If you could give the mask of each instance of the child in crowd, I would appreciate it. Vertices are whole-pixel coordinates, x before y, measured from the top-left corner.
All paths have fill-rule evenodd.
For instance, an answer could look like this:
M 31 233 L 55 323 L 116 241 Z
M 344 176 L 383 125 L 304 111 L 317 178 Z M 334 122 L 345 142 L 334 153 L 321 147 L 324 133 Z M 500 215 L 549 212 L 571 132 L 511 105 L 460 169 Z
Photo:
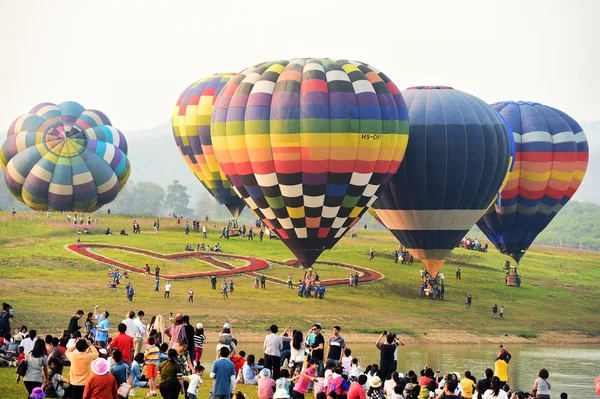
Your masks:
M 25 360 L 24 347 L 19 345 L 18 350 L 19 355 L 16 361 L 17 367 L 21 362 Z M 16 380 L 15 382 L 18 383 L 20 382 L 21 375 L 17 375 Z
M 353 380 L 351 381 L 356 381 L 359 376 L 361 373 L 361 366 L 359 365 L 358 358 L 352 358 L 352 362 L 350 371 L 349 375 L 349 379 Z
M 347 398 L 350 399 L 366 399 L 365 389 L 364 386 L 367 381 L 367 375 L 362 374 L 357 377 L 357 380 L 351 383 Z
M 349 376 L 351 371 L 351 367 L 353 358 L 351 355 L 352 351 L 348 348 L 344 348 L 344 353 L 342 359 L 342 365 L 344 370 L 344 374 L 348 375 Z
M 292 380 L 293 381 L 295 380 L 291 378 L 288 370 L 283 368 L 280 372 L 280 377 L 279 379 L 275 381 L 276 391 L 282 389 L 283 389 L 289 394 L 287 395 L 291 395 Z
M 194 361 L 199 364 L 202 357 L 203 351 L 203 347 L 206 340 L 206 336 L 204 334 L 203 323 L 197 323 L 194 332 L 194 348 L 195 356 Z
M 161 356 L 161 352 L 159 348 L 155 345 L 156 342 L 155 337 L 152 336 L 148 338 L 148 346 L 144 354 L 144 360 L 146 364 L 145 373 L 148 380 L 149 386 L 150 391 L 145 396 L 156 396 L 157 388 L 156 382 L 156 378 L 158 375 L 158 365 L 160 361 Z M 167 345 L 168 348 L 168 344 L 163 344 Z
M 257 381 L 258 387 L 258 399 L 273 399 L 273 395 L 275 390 L 275 381 L 271 378 L 271 374 L 269 369 L 263 368 L 259 374 L 258 383 Z
M 197 399 L 197 395 L 198 393 L 199 387 L 202 383 L 202 376 L 204 372 L 205 368 L 201 365 L 197 364 L 194 369 L 194 373 L 188 376 L 184 376 L 183 378 L 187 378 L 189 380 L 189 384 L 187 392 L 188 399 Z
M 313 388 L 313 392 L 316 399 L 318 394 L 322 392 L 325 393 L 326 385 L 327 387 L 326 380 L 325 376 L 326 370 L 324 369 L 319 372 L 317 377 L 314 379 Z

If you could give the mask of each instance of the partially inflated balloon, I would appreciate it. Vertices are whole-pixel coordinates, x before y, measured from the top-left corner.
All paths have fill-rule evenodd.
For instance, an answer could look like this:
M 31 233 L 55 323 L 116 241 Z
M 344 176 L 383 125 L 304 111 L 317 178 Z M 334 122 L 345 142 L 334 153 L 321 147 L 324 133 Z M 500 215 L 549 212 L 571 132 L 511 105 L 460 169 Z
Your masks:
M 331 248 L 374 202 L 382 186 L 386 184 L 397 169 L 404 154 L 408 137 L 408 122 L 406 106 L 396 86 L 382 73 L 369 65 L 355 61 L 322 59 L 295 59 L 258 64 L 233 77 L 218 97 L 213 111 L 211 131 L 215 152 L 221 168 L 245 202 L 271 230 L 277 234 L 305 267 L 309 267 L 325 249 Z
M 95 110 L 87 110 L 78 103 L 68 101 L 57 105 L 50 103 L 42 103 L 33 108 L 30 113 L 17 118 L 9 128 L 7 139 L 0 148 L 0 161 L 8 189 L 14 197 L 36 211 L 50 209 L 62 211 L 70 210 L 93 211 L 114 200 L 125 185 L 130 174 L 130 165 L 127 156 L 127 143 L 122 133 L 111 125 L 110 121 L 102 112 Z
M 409 109 L 410 129 L 410 139 L 405 157 L 399 169 L 373 206 L 385 225 L 403 245 L 407 247 L 414 256 L 422 261 L 432 275 L 436 275 L 450 252 L 487 209 L 496 196 L 508 170 L 510 145 L 507 129 L 500 117 L 492 108 L 476 97 L 449 87 L 438 86 L 410 88 L 402 92 Z
M 210 193 L 219 203 L 225 205 L 230 211 L 234 218 L 238 217 L 245 205 L 235 192 L 230 183 L 220 169 L 214 153 L 210 132 L 210 121 L 214 102 L 222 89 L 235 73 L 219 73 L 199 80 L 192 84 L 181 94 L 173 111 L 172 120 L 173 132 L 176 144 L 187 165 Z
M 512 130 L 516 147 L 516 162 L 507 184 L 501 194 L 501 204 L 492 208 L 480 220 L 477 225 L 495 245 L 497 249 L 519 262 L 535 238 L 550 222 L 575 193 L 584 177 L 588 161 L 588 146 L 585 134 L 578 123 L 562 111 L 533 102 L 500 102 L 491 106 L 506 119 Z

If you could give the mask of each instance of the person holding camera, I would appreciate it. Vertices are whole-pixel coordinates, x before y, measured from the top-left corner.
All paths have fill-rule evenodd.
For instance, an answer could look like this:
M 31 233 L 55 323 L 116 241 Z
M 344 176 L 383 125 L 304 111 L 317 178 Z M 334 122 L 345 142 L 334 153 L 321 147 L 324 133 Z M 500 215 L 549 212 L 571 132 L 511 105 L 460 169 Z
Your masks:
M 394 356 L 394 354 L 398 346 L 404 345 L 404 343 L 391 334 L 389 334 L 387 330 L 384 330 L 379 337 L 376 343 L 376 347 L 380 350 L 380 363 L 379 367 L 381 376 L 384 381 L 390 379 L 392 374 L 395 369 L 396 362 Z M 381 342 L 385 335 L 387 341 L 384 343 Z

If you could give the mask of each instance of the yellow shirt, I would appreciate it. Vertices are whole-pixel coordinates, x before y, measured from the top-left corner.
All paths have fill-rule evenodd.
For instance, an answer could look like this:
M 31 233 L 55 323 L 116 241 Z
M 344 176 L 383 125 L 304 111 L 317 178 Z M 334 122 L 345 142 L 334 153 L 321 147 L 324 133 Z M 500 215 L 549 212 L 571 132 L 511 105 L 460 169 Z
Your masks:
M 98 350 L 94 347 L 90 347 L 88 352 L 74 352 L 76 348 L 75 344 L 66 351 L 66 356 L 71 363 L 69 377 L 70 384 L 78 386 L 85 386 L 87 381 L 90 377 L 91 373 L 91 364 L 99 355 Z
M 462 386 L 463 395 L 465 399 L 472 399 L 475 383 L 469 378 L 464 377 L 460 382 L 461 387 Z
M 500 359 L 495 361 L 495 369 L 494 376 L 496 376 L 503 382 L 508 382 L 507 370 L 508 364 L 506 361 Z

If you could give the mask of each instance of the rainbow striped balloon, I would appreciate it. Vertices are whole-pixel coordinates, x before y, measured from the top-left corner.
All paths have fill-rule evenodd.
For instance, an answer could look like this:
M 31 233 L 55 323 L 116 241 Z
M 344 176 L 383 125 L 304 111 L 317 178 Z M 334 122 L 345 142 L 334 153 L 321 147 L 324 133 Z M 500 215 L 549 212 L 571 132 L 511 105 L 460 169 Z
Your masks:
M 180 96 L 173 110 L 172 121 L 173 132 L 176 144 L 188 167 L 217 201 L 228 208 L 233 217 L 237 219 L 245 205 L 235 192 L 230 183 L 220 169 L 214 153 L 210 132 L 210 121 L 214 102 L 223 88 L 235 73 L 217 73 L 197 81 L 184 90 Z
M 57 105 L 50 103 L 43 103 L 36 106 L 27 114 L 16 119 L 9 128 L 7 139 L 0 148 L 0 165 L 4 173 L 7 186 L 13 196 L 35 210 L 64 210 L 93 211 L 114 200 L 125 185 L 130 175 L 130 165 L 127 155 L 127 143 L 122 133 L 111 125 L 110 121 L 102 112 L 95 110 L 87 110 L 77 102 L 68 101 Z
M 537 236 L 571 198 L 579 187 L 587 169 L 588 157 L 588 143 L 584 132 L 578 123 L 562 111 L 534 102 L 517 102 L 510 101 L 497 103 L 492 105 L 505 119 L 512 129 L 516 148 L 516 160 L 508 181 L 501 194 L 501 204 L 492 208 L 478 221 L 477 225 L 495 245 L 497 249 L 519 262 Z
M 220 167 L 249 207 L 273 231 L 277 234 L 305 267 L 309 267 L 325 249 L 330 249 L 375 201 L 379 192 L 397 170 L 404 155 L 408 139 L 408 114 L 403 98 L 396 86 L 381 72 L 366 64 L 354 61 L 321 58 L 274 61 L 255 65 L 234 76 L 218 97 L 212 115 L 211 130 L 212 140 Z

